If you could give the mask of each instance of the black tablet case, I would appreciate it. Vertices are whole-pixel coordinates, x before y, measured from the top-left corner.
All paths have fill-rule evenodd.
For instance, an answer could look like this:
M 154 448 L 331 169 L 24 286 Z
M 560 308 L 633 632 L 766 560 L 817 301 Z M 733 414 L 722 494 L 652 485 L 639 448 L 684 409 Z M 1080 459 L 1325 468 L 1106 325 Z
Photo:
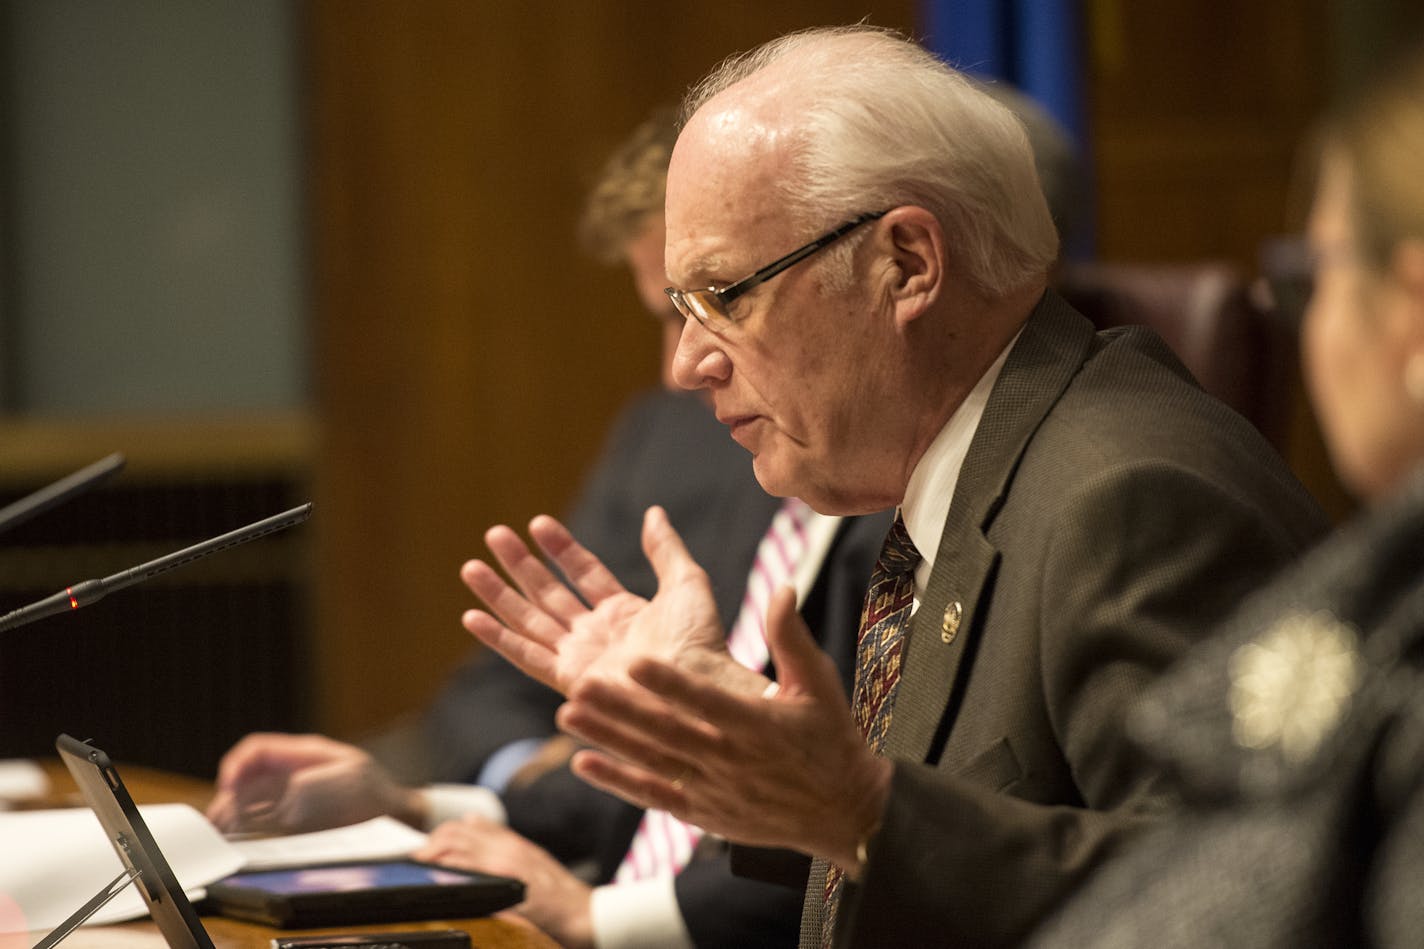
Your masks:
M 138 873 L 134 881 L 155 922 L 171 949 L 214 949 L 213 943 L 187 898 L 108 756 L 101 750 L 63 734 L 57 738 L 56 748 L 126 869 Z
M 515 879 L 437 866 L 442 871 L 468 877 L 468 883 L 449 885 L 388 886 L 369 889 L 337 890 L 283 895 L 241 883 L 243 877 L 259 875 L 241 873 L 209 885 L 207 894 L 214 909 L 222 915 L 262 923 L 284 929 L 422 920 L 480 917 L 517 904 L 524 899 L 524 884 Z M 325 867 L 363 866 L 367 861 L 347 861 Z

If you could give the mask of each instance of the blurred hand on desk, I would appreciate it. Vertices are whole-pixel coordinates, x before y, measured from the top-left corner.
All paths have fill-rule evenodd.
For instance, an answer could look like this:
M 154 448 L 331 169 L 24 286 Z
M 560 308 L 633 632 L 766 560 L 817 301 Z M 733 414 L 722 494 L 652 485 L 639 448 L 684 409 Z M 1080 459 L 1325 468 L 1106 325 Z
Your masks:
M 425 801 L 417 789 L 402 786 L 368 754 L 359 748 L 318 735 L 255 733 L 239 741 L 220 761 L 216 793 L 206 812 L 209 819 L 223 832 L 295 833 L 339 827 L 387 814 L 421 830 L 426 824 Z
M 362 749 L 320 736 L 259 733 L 244 738 L 225 755 L 219 767 L 218 788 L 206 814 L 224 832 L 296 833 L 347 825 L 388 813 L 422 830 L 427 824 L 426 802 L 418 789 L 403 787 Z M 568 947 L 593 946 L 590 912 L 591 890 L 543 849 L 502 825 L 471 815 L 438 826 L 416 859 L 518 878 L 526 883 L 526 900 L 514 910 Z M 565 740 L 551 744 L 554 760 L 565 760 L 572 746 Z
M 432 832 L 425 847 L 413 854 L 414 859 L 465 869 L 518 878 L 526 884 L 526 900 L 513 909 L 567 947 L 593 947 L 591 912 L 592 888 L 577 878 L 548 852 L 510 829 L 475 815 L 468 816 L 443 823 Z

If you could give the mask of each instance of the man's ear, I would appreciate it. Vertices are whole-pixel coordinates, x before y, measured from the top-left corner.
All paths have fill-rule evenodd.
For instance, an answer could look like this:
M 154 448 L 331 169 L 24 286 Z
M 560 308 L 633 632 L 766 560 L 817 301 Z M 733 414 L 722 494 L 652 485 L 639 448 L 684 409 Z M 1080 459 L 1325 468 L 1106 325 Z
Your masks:
M 887 238 L 891 269 L 888 280 L 887 294 L 894 306 L 896 322 L 904 326 L 928 310 L 943 291 L 946 278 L 946 240 L 938 219 L 926 209 L 914 206 L 903 206 L 888 212 L 882 223 Z

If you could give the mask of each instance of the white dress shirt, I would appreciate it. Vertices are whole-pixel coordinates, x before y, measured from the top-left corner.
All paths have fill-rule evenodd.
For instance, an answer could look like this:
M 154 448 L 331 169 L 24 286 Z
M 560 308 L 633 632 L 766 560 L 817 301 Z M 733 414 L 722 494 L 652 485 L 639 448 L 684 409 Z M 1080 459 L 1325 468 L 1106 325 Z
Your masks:
M 915 569 L 913 609 L 917 609 L 927 587 L 961 469 L 984 412 L 991 391 L 1016 340 L 1017 334 L 981 378 L 932 442 L 912 472 L 899 510 L 908 533 L 922 559 Z

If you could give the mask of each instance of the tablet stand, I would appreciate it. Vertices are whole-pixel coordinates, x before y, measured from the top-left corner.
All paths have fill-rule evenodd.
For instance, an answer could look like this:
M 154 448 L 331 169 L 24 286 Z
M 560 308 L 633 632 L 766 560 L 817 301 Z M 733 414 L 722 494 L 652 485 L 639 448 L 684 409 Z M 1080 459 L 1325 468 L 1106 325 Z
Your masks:
M 62 733 L 56 740 L 56 748 L 127 872 L 122 874 L 34 949 L 49 949 L 71 930 L 107 902 L 128 883 L 136 881 L 138 892 L 170 949 L 214 949 L 214 945 L 172 871 L 108 756 L 101 750 Z
M 105 886 L 92 898 L 59 924 L 32 949 L 51 949 L 121 892 L 131 883 L 137 880 L 142 872 L 136 868 L 130 868 L 121 872 L 115 879 Z

